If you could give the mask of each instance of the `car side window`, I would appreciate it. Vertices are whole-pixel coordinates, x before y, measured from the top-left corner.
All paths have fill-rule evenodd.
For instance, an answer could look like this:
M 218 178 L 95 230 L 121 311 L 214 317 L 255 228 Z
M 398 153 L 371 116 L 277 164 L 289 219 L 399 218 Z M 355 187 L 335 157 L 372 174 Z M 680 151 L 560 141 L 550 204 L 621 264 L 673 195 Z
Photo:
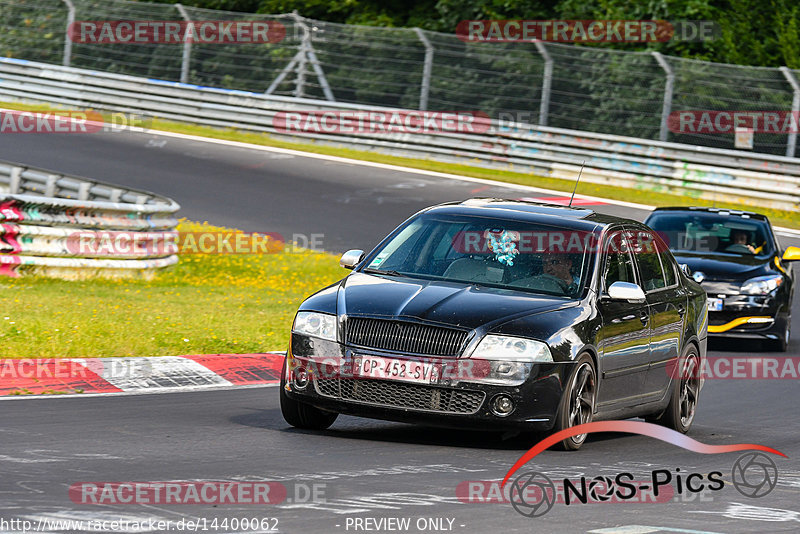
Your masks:
M 626 231 L 627 236 L 631 242 L 631 246 L 636 257 L 640 272 L 643 290 L 649 292 L 665 288 L 667 284 L 665 280 L 664 273 L 658 251 L 655 236 L 649 232 L 637 229 Z
M 655 235 L 655 245 L 658 251 L 658 253 L 664 272 L 666 287 L 671 287 L 677 285 L 678 281 L 676 270 L 676 265 L 671 253 L 668 248 L 668 247 L 658 235 Z
M 623 282 L 636 283 L 634 272 L 634 266 L 627 241 L 621 231 L 612 233 L 607 240 L 605 248 L 607 252 L 605 265 L 603 273 L 603 288 L 606 292 L 609 286 L 615 282 Z

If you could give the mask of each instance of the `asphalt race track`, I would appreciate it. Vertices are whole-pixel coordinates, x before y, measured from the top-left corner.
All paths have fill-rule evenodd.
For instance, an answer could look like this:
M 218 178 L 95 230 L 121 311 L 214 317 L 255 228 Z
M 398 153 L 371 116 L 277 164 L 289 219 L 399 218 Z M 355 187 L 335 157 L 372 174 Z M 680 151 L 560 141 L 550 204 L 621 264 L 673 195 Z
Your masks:
M 281 418 L 276 387 L 132 396 L 14 399 L 0 402 L 0 533 L 22 530 L 2 520 L 93 519 L 145 521 L 139 532 L 158 531 L 146 521 L 170 521 L 173 532 L 181 520 L 200 521 L 199 532 L 257 532 L 318 533 L 391 531 L 395 523 L 377 523 L 382 518 L 410 519 L 409 527 L 396 532 L 684 532 L 797 532 L 800 528 L 800 438 L 798 434 L 798 378 L 779 380 L 707 380 L 690 437 L 706 444 L 756 443 L 782 450 L 789 458 L 772 456 L 779 472 L 775 490 L 759 499 L 745 496 L 732 486 L 732 465 L 742 453 L 698 454 L 652 438 L 618 434 L 594 434 L 578 453 L 545 451 L 519 472 L 538 471 L 556 481 L 630 472 L 639 481 L 650 481 L 654 470 L 668 470 L 673 476 L 722 472 L 723 489 L 693 494 L 686 490 L 663 502 L 556 503 L 547 514 L 532 519 L 518 514 L 509 503 L 462 502 L 466 481 L 499 480 L 520 456 L 542 436 L 513 436 L 425 428 L 342 416 L 329 431 L 313 433 L 291 429 Z M 85 135 L 5 135 L 0 146 L 0 158 L 142 188 L 170 196 L 182 204 L 181 216 L 249 230 L 279 232 L 284 236 L 322 234 L 326 250 L 367 249 L 402 220 L 423 206 L 475 196 L 536 196 L 517 190 L 329 161 L 146 134 L 117 133 Z M 74 483 L 92 481 L 264 481 L 278 481 L 286 487 L 286 499 L 271 505 L 89 505 L 73 503 L 67 490 Z M 800 312 L 794 299 L 795 337 L 787 354 L 759 353 L 757 344 L 714 344 L 710 356 L 744 357 L 756 354 L 783 358 L 797 353 Z M 596 209 L 642 220 L 646 212 L 606 204 Z M 231 518 L 273 518 L 257 528 L 233 528 Z M 781 236 L 781 245 L 800 245 L 800 239 Z M 66 532 L 47 524 L 43 532 Z M 474 493 L 474 502 L 489 493 Z

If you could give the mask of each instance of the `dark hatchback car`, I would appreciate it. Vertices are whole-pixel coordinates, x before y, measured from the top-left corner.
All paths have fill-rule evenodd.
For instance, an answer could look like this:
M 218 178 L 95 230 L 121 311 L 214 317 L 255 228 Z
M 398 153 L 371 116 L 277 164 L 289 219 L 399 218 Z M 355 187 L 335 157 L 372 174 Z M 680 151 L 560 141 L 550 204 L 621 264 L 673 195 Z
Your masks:
M 791 310 L 794 289 L 792 268 L 789 262 L 800 260 L 800 248 L 790 247 L 783 252 L 766 216 L 755 213 L 709 208 L 658 208 L 644 221 L 665 240 L 679 263 L 688 265 L 694 278 L 708 294 L 709 323 L 708 330 L 710 336 L 761 339 L 778 351 L 786 351 L 790 340 Z
M 693 420 L 703 379 L 696 372 L 706 355 L 707 297 L 698 284 L 684 276 L 668 248 L 642 223 L 580 209 L 501 199 L 474 199 L 425 209 L 403 223 L 366 256 L 361 250 L 345 252 L 340 264 L 354 270 L 349 276 L 309 297 L 296 314 L 280 390 L 282 412 L 287 422 L 299 428 L 322 429 L 331 425 L 339 413 L 382 419 L 473 429 L 560 430 L 596 419 L 640 416 L 686 433 Z M 578 449 L 586 434 L 563 440 L 563 449 Z

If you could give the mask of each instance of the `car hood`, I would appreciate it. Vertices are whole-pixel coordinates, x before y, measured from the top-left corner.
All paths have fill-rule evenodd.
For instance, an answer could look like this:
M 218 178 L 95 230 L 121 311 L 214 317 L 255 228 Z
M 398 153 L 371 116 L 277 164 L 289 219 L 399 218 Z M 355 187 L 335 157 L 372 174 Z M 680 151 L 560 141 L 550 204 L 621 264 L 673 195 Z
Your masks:
M 708 280 L 731 281 L 738 281 L 768 273 L 771 257 L 759 257 L 744 255 L 722 254 L 698 254 L 672 251 L 678 263 L 687 264 L 693 272 L 698 271 L 703 272 Z
M 424 280 L 411 278 L 353 273 L 341 282 L 339 289 L 338 310 L 340 314 L 398 318 L 409 318 L 472 329 L 484 326 L 489 327 L 524 316 L 578 305 L 577 301 L 545 295 L 452 282 Z

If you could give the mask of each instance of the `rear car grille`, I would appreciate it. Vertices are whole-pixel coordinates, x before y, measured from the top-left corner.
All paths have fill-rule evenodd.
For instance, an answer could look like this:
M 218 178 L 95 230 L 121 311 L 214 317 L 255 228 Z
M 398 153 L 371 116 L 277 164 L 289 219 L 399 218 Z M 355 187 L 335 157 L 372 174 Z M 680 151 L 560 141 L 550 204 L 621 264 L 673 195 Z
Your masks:
M 316 379 L 314 383 L 317 391 L 320 395 L 372 405 L 432 412 L 463 414 L 475 414 L 482 404 L 485 396 L 485 392 L 450 389 L 391 381 L 360 379 L 333 379 Z
M 407 353 L 440 356 L 458 356 L 469 332 L 455 329 L 423 325 L 409 322 L 349 317 L 346 324 L 346 343 L 358 346 Z

